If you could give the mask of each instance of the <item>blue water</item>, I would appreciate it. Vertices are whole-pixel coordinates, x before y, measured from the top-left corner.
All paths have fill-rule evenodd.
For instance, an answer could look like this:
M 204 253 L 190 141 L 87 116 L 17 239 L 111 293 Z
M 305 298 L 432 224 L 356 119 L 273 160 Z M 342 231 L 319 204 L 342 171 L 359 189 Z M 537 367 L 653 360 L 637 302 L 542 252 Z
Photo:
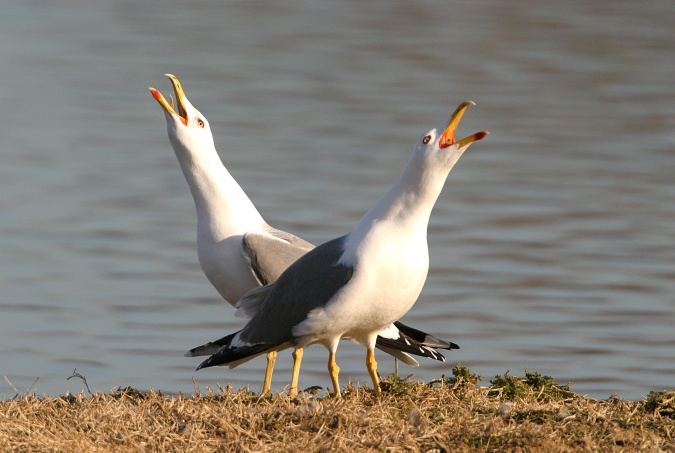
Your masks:
M 54 395 L 86 389 L 81 379 L 66 380 L 76 368 L 94 391 L 124 386 L 187 393 L 219 384 L 260 390 L 264 359 L 233 369 L 194 370 L 199 360 L 182 357 L 183 351 L 242 326 L 201 273 L 195 251 L 195 215 L 192 200 L 166 136 L 163 113 L 147 90 L 148 85 L 170 93 L 166 71 L 179 76 L 192 103 L 208 117 L 223 161 L 270 223 L 318 244 L 345 233 L 396 179 L 419 135 L 448 117 L 459 102 L 469 98 L 478 104 L 466 113 L 458 134 L 487 129 L 492 135 L 469 150 L 452 172 L 432 216 L 429 232 L 431 272 L 421 298 L 403 320 L 461 345 L 444 364 L 425 362 L 416 370 L 401 364 L 399 373 L 427 381 L 448 373 L 457 361 L 489 379 L 506 371 L 523 375 L 525 368 L 553 376 L 579 393 L 604 398 L 614 393 L 629 400 L 675 385 L 675 46 L 672 35 L 675 12 L 667 0 L 560 3 L 477 1 L 441 5 L 428 2 L 196 2 L 32 2 L 8 0 L 0 17 L 0 100 L 3 112 L 0 124 L 0 366 L 0 397 L 11 398 L 18 390 Z M 363 347 L 344 342 L 338 352 L 342 382 L 367 382 Z M 329 387 L 325 350 L 316 345 L 306 353 L 300 385 Z M 281 391 L 290 377 L 290 353 L 281 353 L 273 387 Z M 378 355 L 382 375 L 393 371 L 393 361 Z

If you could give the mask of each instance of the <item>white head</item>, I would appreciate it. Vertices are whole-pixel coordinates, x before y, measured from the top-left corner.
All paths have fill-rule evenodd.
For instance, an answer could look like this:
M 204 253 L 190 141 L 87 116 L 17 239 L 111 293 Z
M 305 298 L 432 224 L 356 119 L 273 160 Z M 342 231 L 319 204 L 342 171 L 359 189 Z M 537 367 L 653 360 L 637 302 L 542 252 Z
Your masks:
M 466 149 L 474 142 L 483 139 L 489 134 L 485 131 L 478 132 L 459 140 L 455 140 L 455 131 L 466 109 L 470 106 L 476 104 L 471 101 L 464 101 L 455 111 L 448 122 L 443 123 L 421 136 L 414 148 L 410 163 L 414 163 L 422 173 L 430 172 L 434 173 L 441 172 L 449 172 Z
M 174 102 L 171 95 L 168 102 L 157 89 L 150 87 L 149 89 L 153 96 L 163 108 L 166 118 L 168 135 L 173 147 L 177 151 L 182 150 L 190 152 L 192 150 L 215 149 L 213 138 L 208 121 L 197 109 L 193 107 L 186 97 L 179 80 L 174 76 L 170 74 L 165 74 L 171 81 L 175 92 L 176 104 L 176 110 L 174 110 Z
M 226 238 L 260 228 L 264 221 L 250 200 L 224 166 L 216 150 L 208 121 L 187 99 L 179 80 L 171 74 L 166 74 L 171 81 L 175 94 L 175 110 L 173 96 L 167 101 L 156 88 L 149 88 L 154 99 L 160 104 L 166 117 L 168 136 L 194 199 L 198 218 L 198 238 L 200 261 L 208 277 L 212 270 L 217 273 L 221 264 L 216 264 L 221 257 L 221 248 L 215 248 L 212 254 L 208 245 Z M 226 299 L 236 301 L 239 297 L 233 298 L 222 293 Z M 208 263 L 203 262 L 205 253 Z
M 384 219 L 395 220 L 387 224 L 396 224 L 406 226 L 402 234 L 409 236 L 411 231 L 408 227 L 412 224 L 419 228 L 415 229 L 425 241 L 429 217 L 435 203 L 443 188 L 447 176 L 463 153 L 473 142 L 483 139 L 489 134 L 483 130 L 460 140 L 455 140 L 454 133 L 466 108 L 474 103 L 466 100 L 457 108 L 448 122 L 444 123 L 422 135 L 414 147 L 410 157 L 398 180 L 384 195 L 362 218 L 353 231 L 353 246 L 358 250 L 360 238 L 369 233 L 373 225 Z

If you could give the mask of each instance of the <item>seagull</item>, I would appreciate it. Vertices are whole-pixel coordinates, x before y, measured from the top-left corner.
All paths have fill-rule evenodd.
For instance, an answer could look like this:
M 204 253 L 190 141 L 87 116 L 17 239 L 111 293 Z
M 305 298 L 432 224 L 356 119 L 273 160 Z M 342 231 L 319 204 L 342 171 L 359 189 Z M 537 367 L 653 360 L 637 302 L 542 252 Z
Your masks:
M 198 369 L 219 365 L 228 365 L 232 368 L 261 354 L 290 348 L 303 348 L 313 344 L 321 344 L 329 350 L 328 367 L 335 395 L 340 398 L 339 369 L 335 357 L 339 341 L 345 337 L 366 346 L 366 367 L 372 380 L 375 397 L 381 396 L 374 350 L 378 337 L 396 338 L 397 330 L 394 325 L 415 303 L 425 283 L 429 266 L 427 232 L 430 215 L 452 168 L 471 144 L 486 137 L 489 133 L 482 131 L 456 141 L 455 131 L 465 111 L 474 102 L 464 101 L 455 111 L 450 119 L 420 137 L 405 168 L 396 182 L 375 205 L 370 208 L 347 235 L 334 239 L 309 251 L 288 267 L 274 283 L 250 291 L 237 303 L 238 309 L 251 317 L 243 329 L 220 339 L 220 350 L 199 365 Z
M 274 282 L 288 266 L 315 246 L 296 236 L 269 226 L 239 185 L 223 165 L 217 152 L 208 121 L 188 100 L 178 78 L 166 73 L 174 88 L 176 104 L 171 96 L 166 100 L 156 88 L 149 88 L 154 99 L 162 106 L 166 118 L 168 135 L 194 199 L 197 213 L 197 248 L 200 265 L 207 278 L 225 300 L 236 307 L 238 302 L 249 291 Z M 435 349 L 459 349 L 455 343 L 444 341 L 424 332 L 397 322 L 392 328 L 390 338 L 377 338 L 377 347 L 412 366 L 418 366 L 417 362 L 410 354 L 418 355 L 444 361 L 444 356 Z M 190 350 L 185 356 L 212 355 L 224 345 L 223 338 Z M 296 396 L 302 350 L 298 348 L 293 352 L 294 364 L 289 396 Z M 270 351 L 267 356 L 268 361 L 262 393 L 269 392 L 277 351 Z M 237 310 L 237 316 L 252 317 L 259 305 L 250 301 L 254 297 L 248 296 L 245 308 Z

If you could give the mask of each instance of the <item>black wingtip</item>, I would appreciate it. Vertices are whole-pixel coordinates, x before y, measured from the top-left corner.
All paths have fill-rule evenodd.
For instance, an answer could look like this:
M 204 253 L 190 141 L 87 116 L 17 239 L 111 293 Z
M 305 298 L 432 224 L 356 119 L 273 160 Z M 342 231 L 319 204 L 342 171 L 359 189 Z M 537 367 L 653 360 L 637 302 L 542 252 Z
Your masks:
M 445 362 L 445 356 L 436 350 L 432 349 L 433 348 L 428 348 L 427 353 L 425 356 L 428 358 L 430 358 L 438 361 Z
M 456 349 L 460 349 L 458 345 L 452 342 L 442 340 L 432 335 L 404 324 L 398 321 L 393 324 L 399 331 L 399 332 L 418 343 L 422 345 L 436 349 L 445 349 L 449 350 Z
M 237 354 L 237 348 L 234 348 L 218 352 L 205 360 L 197 367 L 196 372 L 202 369 L 220 365 L 226 365 L 236 360 L 241 357 Z
M 405 335 L 401 334 L 397 339 L 390 339 L 378 336 L 376 340 L 376 347 L 385 350 L 386 353 L 388 349 L 405 353 L 428 358 L 440 361 L 445 362 L 445 357 L 435 348 L 418 343 Z
M 216 366 L 229 365 L 233 363 L 240 363 L 248 360 L 274 349 L 276 345 L 262 344 L 257 345 L 227 348 L 224 347 L 204 361 L 197 367 L 196 371 L 205 368 Z

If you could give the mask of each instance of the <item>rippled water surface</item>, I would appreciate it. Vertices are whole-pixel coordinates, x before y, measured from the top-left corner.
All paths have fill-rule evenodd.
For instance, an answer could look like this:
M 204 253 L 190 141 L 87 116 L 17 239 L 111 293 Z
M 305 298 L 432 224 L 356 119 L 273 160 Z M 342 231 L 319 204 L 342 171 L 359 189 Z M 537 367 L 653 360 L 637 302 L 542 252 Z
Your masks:
M 231 384 L 258 390 L 262 381 L 263 358 L 231 371 L 223 368 L 193 372 L 198 360 L 181 357 L 184 351 L 242 325 L 201 274 L 195 251 L 195 215 L 192 200 L 166 136 L 164 116 L 146 87 L 170 92 L 166 71 L 180 76 L 191 102 L 209 118 L 222 159 L 270 223 L 318 244 L 345 233 L 397 177 L 419 135 L 448 117 L 460 101 L 471 98 L 478 104 L 465 115 L 459 134 L 489 129 L 491 136 L 472 147 L 453 170 L 433 212 L 429 232 L 431 271 L 422 296 L 404 320 L 462 345 L 445 364 L 425 362 L 417 370 L 401 365 L 400 373 L 426 381 L 446 373 L 458 361 L 485 377 L 534 370 L 572 384 L 572 390 L 593 396 L 637 399 L 651 391 L 675 386 L 675 71 L 674 10 L 667 0 L 583 2 L 486 1 L 337 3 L 325 1 L 161 2 L 68 1 L 38 2 L 8 0 L 0 18 L 0 100 L 3 112 L 0 124 L 0 368 L 0 395 L 6 399 L 26 390 L 53 395 L 85 389 L 82 380 L 65 380 L 77 368 L 94 391 L 126 386 L 192 393 L 194 376 L 201 387 Z M 343 342 L 338 353 L 342 381 L 367 381 L 363 347 Z M 328 386 L 325 350 L 316 345 L 307 352 L 300 384 Z M 290 352 L 279 358 L 274 387 L 280 391 L 290 377 Z M 379 354 L 380 372 L 391 373 L 394 362 Z

